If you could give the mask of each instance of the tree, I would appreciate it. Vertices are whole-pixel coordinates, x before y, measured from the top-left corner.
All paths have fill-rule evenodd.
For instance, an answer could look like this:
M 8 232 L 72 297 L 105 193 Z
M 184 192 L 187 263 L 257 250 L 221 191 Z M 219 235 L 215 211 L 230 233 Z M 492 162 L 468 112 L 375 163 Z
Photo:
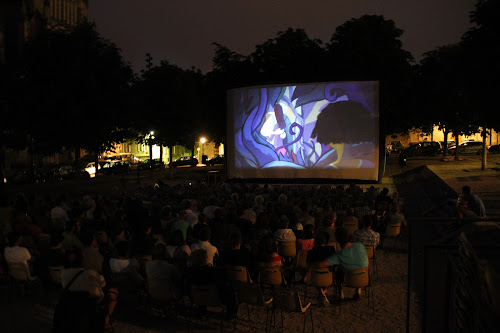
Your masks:
M 256 46 L 255 51 L 248 57 L 254 66 L 259 74 L 259 82 L 273 84 L 280 83 L 294 83 L 318 81 L 325 79 L 322 63 L 325 56 L 325 51 L 322 47 L 322 41 L 318 39 L 310 39 L 304 29 L 295 29 L 289 28 L 285 31 L 279 31 L 276 37 L 268 40 L 264 43 Z
M 412 101 L 414 97 L 412 91 L 415 77 L 411 65 L 414 61 L 411 53 L 403 49 L 400 39 L 404 31 L 397 28 L 393 20 L 385 20 L 383 16 L 365 15 L 356 19 L 352 19 L 337 27 L 327 47 L 328 57 L 324 67 L 330 77 L 336 80 L 372 80 L 379 81 L 380 87 L 380 118 L 387 134 L 400 133 L 406 133 L 412 126 L 411 116 L 415 114 Z
M 45 29 L 36 38 L 29 40 L 24 51 L 22 72 L 24 79 L 25 102 L 23 106 L 23 112 L 28 121 L 24 126 L 38 144 L 58 149 L 62 146 L 75 149 L 77 161 L 80 148 L 93 152 L 97 166 L 97 154 L 110 149 L 124 138 L 120 133 L 125 124 L 121 123 L 124 97 L 129 88 L 132 75 L 131 67 L 123 61 L 120 51 L 113 43 L 101 37 L 90 23 L 84 22 L 71 28 L 51 30 Z
M 475 9 L 470 15 L 470 21 L 474 26 L 467 31 L 462 37 L 462 45 L 464 49 L 464 65 L 462 69 L 465 73 L 467 80 L 467 92 L 469 96 L 469 103 L 468 107 L 472 115 L 474 115 L 474 121 L 482 128 L 483 144 L 483 156 L 481 169 L 486 169 L 486 158 L 487 154 L 486 143 L 487 128 L 493 128 L 500 131 L 500 117 L 497 106 L 496 95 L 500 88 L 500 84 L 498 78 L 500 74 L 500 50 L 498 46 L 500 43 L 500 24 L 498 17 L 500 14 L 500 2 L 493 0 L 478 0 L 476 4 Z
M 418 105 L 421 110 L 423 120 L 438 126 L 445 134 L 445 143 L 448 139 L 448 133 L 452 133 L 455 138 L 456 144 L 458 145 L 458 136 L 463 134 L 468 135 L 478 131 L 478 126 L 474 122 L 472 114 L 466 105 L 468 96 L 466 89 L 466 79 L 463 72 L 458 69 L 463 67 L 463 48 L 458 44 L 450 45 L 439 47 L 434 50 L 427 52 L 418 69 L 419 77 L 418 91 L 419 93 Z M 455 151 L 455 158 L 458 159 L 458 148 Z M 445 155 L 447 151 L 447 145 L 445 145 Z
M 154 141 L 147 142 L 169 147 L 170 151 L 170 161 L 172 161 L 173 146 L 179 144 L 194 146 L 194 142 L 201 132 L 205 123 L 210 116 L 204 109 L 205 94 L 204 89 L 204 78 L 200 71 L 194 68 L 184 70 L 165 61 L 161 61 L 160 65 L 149 68 L 134 82 L 133 89 L 134 108 L 141 112 L 141 118 L 137 125 L 142 134 L 138 139 L 143 141 L 153 139 L 148 134 L 154 130 Z M 170 168 L 171 176 L 174 168 Z

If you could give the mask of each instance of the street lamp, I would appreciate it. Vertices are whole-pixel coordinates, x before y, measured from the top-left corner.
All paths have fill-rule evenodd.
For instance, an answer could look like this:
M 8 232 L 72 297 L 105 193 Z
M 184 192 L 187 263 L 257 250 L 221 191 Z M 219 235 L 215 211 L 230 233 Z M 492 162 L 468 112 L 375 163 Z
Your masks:
M 206 139 L 205 137 L 201 137 L 200 139 L 201 147 L 201 157 L 199 161 L 200 164 L 203 164 L 203 161 L 202 161 L 204 153 L 204 144 L 206 143 Z

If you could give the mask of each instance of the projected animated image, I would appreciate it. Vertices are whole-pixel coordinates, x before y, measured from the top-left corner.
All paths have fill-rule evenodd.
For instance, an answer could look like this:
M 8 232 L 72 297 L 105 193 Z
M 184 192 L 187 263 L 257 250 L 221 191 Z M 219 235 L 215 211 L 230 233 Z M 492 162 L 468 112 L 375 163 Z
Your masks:
M 236 169 L 247 168 L 267 169 L 272 168 L 294 168 L 298 169 L 325 168 L 339 169 L 366 168 L 374 168 L 378 157 L 376 153 L 376 108 L 374 82 L 348 82 L 277 87 L 254 88 L 238 91 L 232 99 L 234 108 L 239 110 L 234 112 L 235 165 Z

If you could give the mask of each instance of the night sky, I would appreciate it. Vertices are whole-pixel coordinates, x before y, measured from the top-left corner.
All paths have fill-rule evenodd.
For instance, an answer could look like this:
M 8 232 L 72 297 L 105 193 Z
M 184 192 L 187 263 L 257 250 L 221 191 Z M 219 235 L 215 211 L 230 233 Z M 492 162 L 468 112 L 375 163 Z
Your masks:
M 304 29 L 310 38 L 317 38 L 327 43 L 337 27 L 352 18 L 358 18 L 365 14 L 383 15 L 385 19 L 393 19 L 397 27 L 404 30 L 402 38 L 403 48 L 411 52 L 417 61 L 421 60 L 422 54 L 439 46 L 458 42 L 462 34 L 470 27 L 469 16 L 475 5 L 475 0 L 321 0 L 212 0 L 208 1 L 192 0 L 188 1 L 178 0 L 89 0 L 89 20 L 96 23 L 98 32 L 121 48 L 124 59 L 132 64 L 133 69 L 137 72 L 145 66 L 145 53 L 151 53 L 154 64 L 158 64 L 161 59 L 184 68 L 194 66 L 206 72 L 211 68 L 214 49 L 211 43 L 217 42 L 236 52 L 247 55 L 253 51 L 256 45 L 264 43 L 268 39 L 276 37 L 278 31 L 283 31 L 290 27 Z

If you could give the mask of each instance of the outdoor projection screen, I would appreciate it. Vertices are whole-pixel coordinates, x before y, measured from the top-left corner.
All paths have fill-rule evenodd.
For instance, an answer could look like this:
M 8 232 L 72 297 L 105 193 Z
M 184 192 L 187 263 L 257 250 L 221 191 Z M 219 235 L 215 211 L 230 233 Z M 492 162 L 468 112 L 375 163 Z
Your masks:
M 269 179 L 276 178 L 287 179 L 310 178 L 315 179 L 356 180 L 377 181 L 379 168 L 379 144 L 378 81 L 363 81 L 361 82 L 334 82 L 271 86 L 262 86 L 248 87 L 229 90 L 227 96 L 228 109 L 227 118 L 227 169 L 229 178 L 250 179 Z

